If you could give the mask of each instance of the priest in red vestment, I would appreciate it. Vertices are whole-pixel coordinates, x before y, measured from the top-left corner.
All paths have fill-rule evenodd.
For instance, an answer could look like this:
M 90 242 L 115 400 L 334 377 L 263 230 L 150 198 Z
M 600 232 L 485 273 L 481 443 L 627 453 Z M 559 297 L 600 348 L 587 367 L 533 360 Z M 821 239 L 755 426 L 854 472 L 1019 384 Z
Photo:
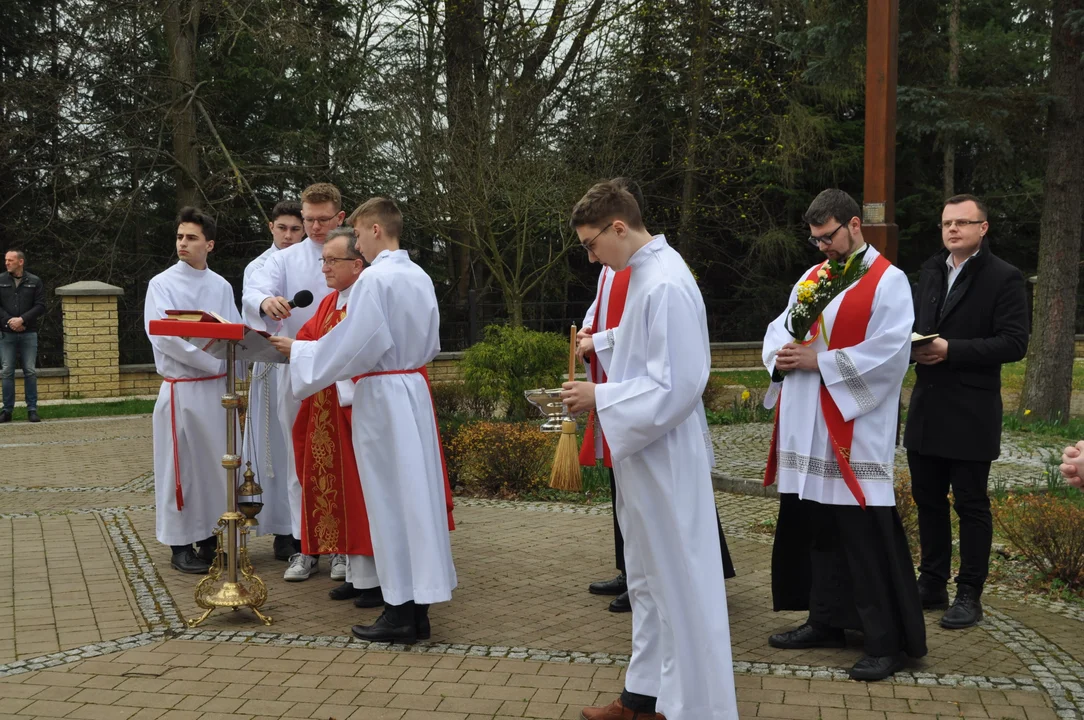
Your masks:
M 346 582 L 330 591 L 331 598 L 338 600 L 353 598 L 359 607 L 377 607 L 383 604 L 376 572 L 366 510 L 351 438 L 351 416 L 352 384 L 347 382 L 341 390 L 334 384 L 304 399 L 292 430 L 293 447 L 302 493 L 301 541 L 303 554 L 310 555 L 345 555 L 347 563 Z M 331 293 L 324 298 L 314 316 L 298 331 L 297 339 L 316 340 L 324 336 L 346 316 L 349 295 L 365 264 L 356 246 L 352 229 L 340 228 L 330 232 L 322 250 L 322 271 Z

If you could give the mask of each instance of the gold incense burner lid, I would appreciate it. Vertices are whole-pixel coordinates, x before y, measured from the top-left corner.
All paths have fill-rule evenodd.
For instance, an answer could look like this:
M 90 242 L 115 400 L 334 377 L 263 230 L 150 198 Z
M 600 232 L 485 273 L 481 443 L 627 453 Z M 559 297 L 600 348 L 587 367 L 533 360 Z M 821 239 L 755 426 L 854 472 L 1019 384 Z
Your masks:
M 251 462 L 246 462 L 246 469 L 243 475 L 243 483 L 238 487 L 237 492 L 240 497 L 250 497 L 262 495 L 262 487 L 254 481 L 255 475 L 251 468 Z

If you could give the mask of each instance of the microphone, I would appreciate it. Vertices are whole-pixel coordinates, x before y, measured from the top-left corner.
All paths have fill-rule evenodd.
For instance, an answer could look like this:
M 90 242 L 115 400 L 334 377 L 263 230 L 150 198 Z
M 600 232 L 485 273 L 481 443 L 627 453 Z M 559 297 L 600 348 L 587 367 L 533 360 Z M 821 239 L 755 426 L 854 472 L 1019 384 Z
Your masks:
M 313 302 L 314 298 L 313 293 L 307 290 L 302 290 L 297 292 L 294 297 L 289 303 L 290 308 L 304 308 L 309 306 Z
M 290 300 L 288 304 L 291 309 L 308 307 L 313 301 L 314 297 L 311 291 L 306 290 L 302 290 L 297 292 L 292 300 Z M 262 317 L 266 314 L 261 307 L 260 314 Z

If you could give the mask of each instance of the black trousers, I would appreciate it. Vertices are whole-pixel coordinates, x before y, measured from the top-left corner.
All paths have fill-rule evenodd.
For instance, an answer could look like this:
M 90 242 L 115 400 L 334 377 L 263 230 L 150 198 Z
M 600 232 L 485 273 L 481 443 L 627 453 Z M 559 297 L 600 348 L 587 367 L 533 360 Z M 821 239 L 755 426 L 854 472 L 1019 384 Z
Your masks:
M 818 626 L 860 630 L 864 633 L 864 650 L 870 656 L 885 656 L 899 653 L 904 645 L 892 590 L 894 586 L 873 524 L 873 513 L 856 506 L 835 506 L 803 501 L 809 517 L 812 540 L 810 551 L 811 580 L 809 622 Z
M 624 546 L 623 536 L 620 527 L 616 510 L 616 501 L 617 497 L 615 476 L 612 468 L 607 468 L 610 483 L 614 532 L 615 558 L 615 564 L 620 573 L 625 573 Z M 719 532 L 721 551 L 725 578 L 731 578 L 736 575 L 718 514 L 718 509 L 716 508 L 717 521 Z
M 960 529 L 960 570 L 955 582 L 982 590 L 988 573 L 993 531 L 988 485 L 991 463 L 987 461 L 964 461 L 908 452 L 913 497 L 917 506 L 921 548 L 920 577 L 922 584 L 945 585 L 951 574 L 952 540 L 948 494 L 951 488 Z

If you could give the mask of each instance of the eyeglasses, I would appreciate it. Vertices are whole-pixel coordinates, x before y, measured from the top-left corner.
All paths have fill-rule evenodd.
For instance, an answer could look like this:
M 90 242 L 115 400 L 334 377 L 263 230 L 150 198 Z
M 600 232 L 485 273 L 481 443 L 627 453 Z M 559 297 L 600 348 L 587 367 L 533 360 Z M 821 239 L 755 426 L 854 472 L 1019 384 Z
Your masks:
M 338 214 L 332 216 L 320 218 L 308 217 L 303 217 L 303 222 L 308 225 L 325 225 L 338 218 Z
M 949 229 L 956 225 L 962 229 L 963 229 L 971 225 L 980 225 L 987 221 L 983 220 L 971 220 L 964 219 L 960 220 L 946 220 L 939 223 L 939 226 L 943 229 Z
M 323 258 L 322 256 L 321 261 L 322 265 L 333 265 L 338 262 L 343 261 L 352 261 L 356 258 L 338 257 L 331 257 Z
M 594 252 L 594 245 L 597 239 L 613 225 L 613 221 L 611 221 L 598 233 L 586 242 L 581 242 L 581 245 L 587 252 L 592 253 Z
M 813 246 L 819 248 L 820 244 L 830 245 L 833 241 L 833 236 L 846 225 L 841 223 L 834 231 L 822 236 L 817 236 L 811 235 L 807 238 L 809 243 Z

